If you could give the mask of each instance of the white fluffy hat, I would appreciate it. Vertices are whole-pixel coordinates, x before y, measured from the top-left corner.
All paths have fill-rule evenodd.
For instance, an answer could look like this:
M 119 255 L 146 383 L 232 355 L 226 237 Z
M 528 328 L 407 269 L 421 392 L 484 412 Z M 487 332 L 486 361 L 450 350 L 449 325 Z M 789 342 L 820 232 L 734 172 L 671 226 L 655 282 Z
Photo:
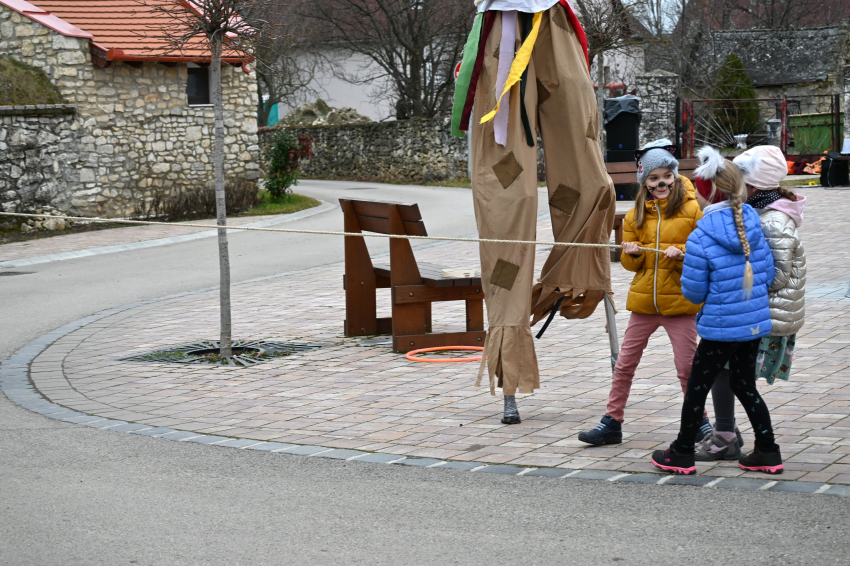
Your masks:
M 771 145 L 755 146 L 736 157 L 733 161 L 742 173 L 745 183 L 759 190 L 772 190 L 778 188 L 787 174 L 788 169 L 785 156 L 778 147 Z

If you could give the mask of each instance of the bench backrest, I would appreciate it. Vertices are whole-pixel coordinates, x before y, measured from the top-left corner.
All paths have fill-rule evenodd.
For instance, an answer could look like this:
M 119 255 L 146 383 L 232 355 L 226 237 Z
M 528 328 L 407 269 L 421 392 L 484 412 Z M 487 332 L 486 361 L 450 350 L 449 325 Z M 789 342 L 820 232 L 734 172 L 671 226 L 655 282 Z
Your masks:
M 626 184 L 637 184 L 637 167 L 635 162 L 618 162 L 616 163 L 606 163 L 606 170 L 615 185 Z M 694 171 L 699 165 L 699 160 L 695 159 L 679 159 L 679 174 L 691 180 L 694 178 Z
M 340 199 L 340 203 L 344 212 L 353 209 L 360 230 L 384 234 L 396 233 L 391 230 L 391 207 L 396 207 L 404 227 L 404 234 L 422 236 L 428 236 L 417 203 L 402 203 L 382 201 L 371 201 L 348 199 Z

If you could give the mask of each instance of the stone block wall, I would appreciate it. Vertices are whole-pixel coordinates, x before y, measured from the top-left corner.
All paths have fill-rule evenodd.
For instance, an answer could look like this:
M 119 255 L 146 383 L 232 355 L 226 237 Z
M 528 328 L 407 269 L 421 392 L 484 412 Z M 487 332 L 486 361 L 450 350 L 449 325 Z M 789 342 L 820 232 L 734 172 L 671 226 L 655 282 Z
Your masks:
M 117 217 L 133 214 L 140 200 L 178 192 L 183 188 L 209 183 L 212 178 L 213 110 L 211 106 L 189 107 L 186 96 L 187 68 L 185 64 L 170 66 L 146 62 L 138 68 L 122 62 L 114 62 L 107 68 L 96 67 L 91 61 L 88 39 L 66 37 L 0 5 L 0 55 L 7 56 L 43 70 L 77 112 L 68 128 L 77 136 L 76 159 L 64 169 L 65 187 L 48 204 L 75 214 Z M 222 65 L 222 87 L 225 109 L 225 171 L 228 176 L 255 179 L 259 177 L 259 163 L 256 114 L 256 82 L 254 77 L 231 65 Z
M 679 84 L 679 78 L 677 74 L 661 70 L 656 70 L 651 72 L 638 75 L 636 79 L 636 95 L 640 100 L 640 107 L 642 115 L 639 134 L 639 142 L 641 146 L 651 141 L 662 138 L 667 138 L 675 142 L 676 128 L 676 100 Z
M 294 132 L 312 137 L 315 157 L 302 163 L 302 172 L 306 178 L 338 179 L 422 183 L 468 178 L 468 142 L 466 138 L 458 138 L 450 136 L 450 117 L 336 126 L 300 127 L 291 128 Z M 538 181 L 545 181 L 543 141 L 537 136 Z M 271 142 L 276 128 L 261 128 L 259 134 L 260 146 L 264 150 Z
M 411 120 L 357 124 L 341 126 L 324 126 L 291 128 L 298 133 L 308 135 L 313 138 L 313 151 L 316 157 L 302 162 L 302 171 L 305 177 L 313 178 L 411 182 L 418 183 L 467 177 L 467 139 L 451 137 L 449 119 L 441 117 L 427 120 Z M 260 133 L 260 144 L 264 147 L 271 143 L 275 129 L 263 128 Z
M 43 106 L 0 106 L 0 211 L 8 212 L 27 211 L 62 199 L 67 190 L 66 172 L 79 160 L 77 132 L 70 128 L 75 120 L 75 107 L 68 105 L 47 105 Z

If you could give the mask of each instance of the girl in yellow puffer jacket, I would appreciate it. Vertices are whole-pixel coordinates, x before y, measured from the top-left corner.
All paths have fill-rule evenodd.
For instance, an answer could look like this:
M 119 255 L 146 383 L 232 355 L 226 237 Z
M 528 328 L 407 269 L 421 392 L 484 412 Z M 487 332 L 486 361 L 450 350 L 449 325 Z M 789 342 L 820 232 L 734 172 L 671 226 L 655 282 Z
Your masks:
M 579 434 L 579 440 L 596 446 L 621 443 L 624 412 L 634 375 L 650 336 L 660 327 L 664 328 L 672 342 L 674 362 L 683 392 L 685 391 L 697 345 L 696 315 L 701 308 L 682 297 L 680 281 L 686 242 L 702 215 L 691 182 L 678 174 L 678 162 L 674 156 L 675 148 L 669 140 L 658 140 L 637 151 L 639 189 L 634 208 L 624 218 L 622 266 L 636 273 L 630 287 L 626 307 L 632 313 L 626 330 L 622 347 L 616 363 L 606 414 L 594 429 Z M 697 440 L 712 432 L 708 419 L 704 417 Z M 664 253 L 642 252 L 639 247 L 660 249 Z

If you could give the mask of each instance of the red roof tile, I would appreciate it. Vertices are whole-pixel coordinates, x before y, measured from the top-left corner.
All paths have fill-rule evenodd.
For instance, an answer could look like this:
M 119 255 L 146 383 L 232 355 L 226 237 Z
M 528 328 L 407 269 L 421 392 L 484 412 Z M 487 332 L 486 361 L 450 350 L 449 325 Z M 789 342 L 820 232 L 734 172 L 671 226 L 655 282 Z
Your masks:
M 107 60 L 209 61 L 210 55 L 203 38 L 199 38 L 178 52 L 168 45 L 164 28 L 176 24 L 177 20 L 155 10 L 153 6 L 166 7 L 175 10 L 188 10 L 179 0 L 65 0 L 36 0 L 38 7 L 23 0 L 0 0 L 0 3 L 66 36 L 89 38 L 105 51 Z M 234 63 L 242 59 L 235 53 L 225 53 L 224 59 Z

